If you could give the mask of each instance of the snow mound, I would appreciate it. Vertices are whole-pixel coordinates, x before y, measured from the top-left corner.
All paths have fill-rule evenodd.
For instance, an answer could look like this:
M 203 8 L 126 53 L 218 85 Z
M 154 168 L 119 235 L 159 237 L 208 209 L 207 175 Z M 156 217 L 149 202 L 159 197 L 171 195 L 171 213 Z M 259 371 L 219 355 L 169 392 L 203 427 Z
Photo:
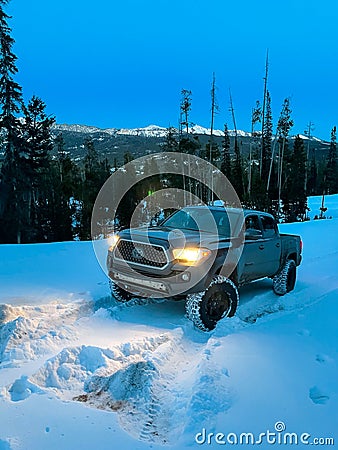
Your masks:
M 59 354 L 48 360 L 45 364 L 36 374 L 31 377 L 31 380 L 42 388 L 55 388 L 58 396 L 69 399 L 84 392 L 84 384 L 90 382 L 92 376 L 104 378 L 111 375 L 132 362 L 138 362 L 142 360 L 149 351 L 153 351 L 160 345 L 167 341 L 168 337 L 165 335 L 158 335 L 160 336 L 144 339 L 139 342 L 129 342 L 107 349 L 94 346 L 84 346 L 64 348 Z
M 1 305 L 0 312 L 0 363 L 14 363 L 18 361 L 33 360 L 62 348 L 67 343 L 75 342 L 77 334 L 75 324 L 78 319 L 89 314 L 91 310 L 91 304 L 87 302 L 76 302 L 69 304 L 59 304 L 59 303 L 35 306 L 21 306 L 15 307 L 7 305 Z
M 15 402 L 23 400 L 27 398 L 33 393 L 40 394 L 44 392 L 37 386 L 29 381 L 27 376 L 22 376 L 21 378 L 16 380 L 10 388 L 9 391 L 10 397 L 13 402 Z
M 4 440 L 0 439 L 0 450 L 12 450 L 12 448 L 9 441 L 8 440 Z
M 83 346 L 65 348 L 55 356 L 51 358 L 33 375 L 29 377 L 23 376 L 7 388 L 7 394 L 13 402 L 27 399 L 31 394 L 52 393 L 63 400 L 80 402 L 97 409 L 116 413 L 121 427 L 135 439 L 165 445 L 174 443 L 185 429 L 194 429 L 201 420 L 209 420 L 232 407 L 233 394 L 229 384 L 229 374 L 225 368 L 212 362 L 212 353 L 218 346 L 213 339 L 203 337 L 202 342 L 197 344 L 186 340 L 182 329 L 177 329 L 172 332 L 138 340 L 125 342 L 108 348 L 102 348 L 95 346 Z

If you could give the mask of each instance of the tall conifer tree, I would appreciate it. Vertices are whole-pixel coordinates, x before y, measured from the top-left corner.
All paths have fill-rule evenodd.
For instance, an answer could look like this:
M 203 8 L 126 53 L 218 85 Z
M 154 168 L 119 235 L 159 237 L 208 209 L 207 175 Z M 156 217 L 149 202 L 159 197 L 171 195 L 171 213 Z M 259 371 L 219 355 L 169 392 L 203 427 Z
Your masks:
M 337 193 L 338 187 L 338 177 L 337 154 L 337 133 L 336 126 L 334 126 L 331 131 L 331 135 L 330 146 L 328 155 L 326 168 L 325 175 L 325 186 L 328 193 L 332 194 Z
M 0 0 L 0 110 L 0 128 L 5 132 L 3 147 L 5 154 L 0 176 L 0 227 L 2 232 L 0 234 L 0 242 L 21 242 L 21 236 L 20 232 L 22 219 L 21 215 L 21 211 L 18 207 L 20 203 L 21 180 L 20 167 L 18 152 L 18 133 L 19 121 L 16 116 L 20 112 L 22 104 L 22 92 L 21 88 L 14 78 L 18 71 L 16 64 L 17 58 L 12 49 L 14 44 L 14 40 L 11 36 L 11 29 L 8 24 L 9 16 L 5 13 L 3 7 L 9 2 L 5 0 Z

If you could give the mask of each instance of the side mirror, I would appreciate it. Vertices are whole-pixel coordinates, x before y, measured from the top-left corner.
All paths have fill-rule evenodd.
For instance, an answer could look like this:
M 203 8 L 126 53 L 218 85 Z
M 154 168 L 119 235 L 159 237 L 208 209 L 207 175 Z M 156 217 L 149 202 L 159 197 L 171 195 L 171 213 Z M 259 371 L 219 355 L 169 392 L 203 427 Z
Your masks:
M 245 240 L 257 240 L 263 237 L 263 236 L 262 232 L 263 231 L 251 228 L 245 231 Z

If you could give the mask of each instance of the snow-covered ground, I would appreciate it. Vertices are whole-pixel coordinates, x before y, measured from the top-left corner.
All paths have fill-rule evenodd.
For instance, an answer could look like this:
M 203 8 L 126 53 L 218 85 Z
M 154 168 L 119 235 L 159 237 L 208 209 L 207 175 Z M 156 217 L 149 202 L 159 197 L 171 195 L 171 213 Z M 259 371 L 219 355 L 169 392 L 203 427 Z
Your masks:
M 299 441 L 307 432 L 309 444 L 316 438 L 334 438 L 337 446 L 338 390 L 338 219 L 280 225 L 281 231 L 303 235 L 304 251 L 295 290 L 284 297 L 276 297 L 271 291 L 271 280 L 263 280 L 241 289 L 241 301 L 236 317 L 220 322 L 213 333 L 201 333 L 184 316 L 184 304 L 180 302 L 155 301 L 133 306 L 118 305 L 109 298 L 107 280 L 95 258 L 91 243 L 75 242 L 71 243 L 0 246 L 0 450 L 157 449 L 166 446 L 175 449 L 206 447 L 218 448 L 217 440 L 236 447 L 233 443 L 251 439 L 250 432 L 258 441 L 260 433 L 275 432 L 277 440 L 289 439 L 284 432 L 296 433 Z M 271 446 L 262 435 L 263 444 L 254 445 L 264 449 Z M 248 445 L 237 443 L 242 448 Z
M 324 198 L 324 205 L 327 209 L 324 216 L 329 217 L 338 218 L 338 194 L 334 194 L 332 195 L 326 195 Z M 321 212 L 320 209 L 322 205 L 322 200 L 323 200 L 322 196 L 314 196 L 308 198 L 308 206 L 310 209 L 309 216 L 312 220 L 316 215 L 319 216 Z

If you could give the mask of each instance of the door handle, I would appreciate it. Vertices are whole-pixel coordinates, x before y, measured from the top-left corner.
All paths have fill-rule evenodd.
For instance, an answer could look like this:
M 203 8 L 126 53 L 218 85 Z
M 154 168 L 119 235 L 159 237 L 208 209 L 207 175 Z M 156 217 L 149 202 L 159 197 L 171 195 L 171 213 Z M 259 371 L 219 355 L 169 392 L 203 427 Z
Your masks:
M 264 249 L 264 245 L 262 243 L 259 247 L 260 250 L 263 250 Z
M 280 243 L 276 243 L 276 247 L 280 247 Z

